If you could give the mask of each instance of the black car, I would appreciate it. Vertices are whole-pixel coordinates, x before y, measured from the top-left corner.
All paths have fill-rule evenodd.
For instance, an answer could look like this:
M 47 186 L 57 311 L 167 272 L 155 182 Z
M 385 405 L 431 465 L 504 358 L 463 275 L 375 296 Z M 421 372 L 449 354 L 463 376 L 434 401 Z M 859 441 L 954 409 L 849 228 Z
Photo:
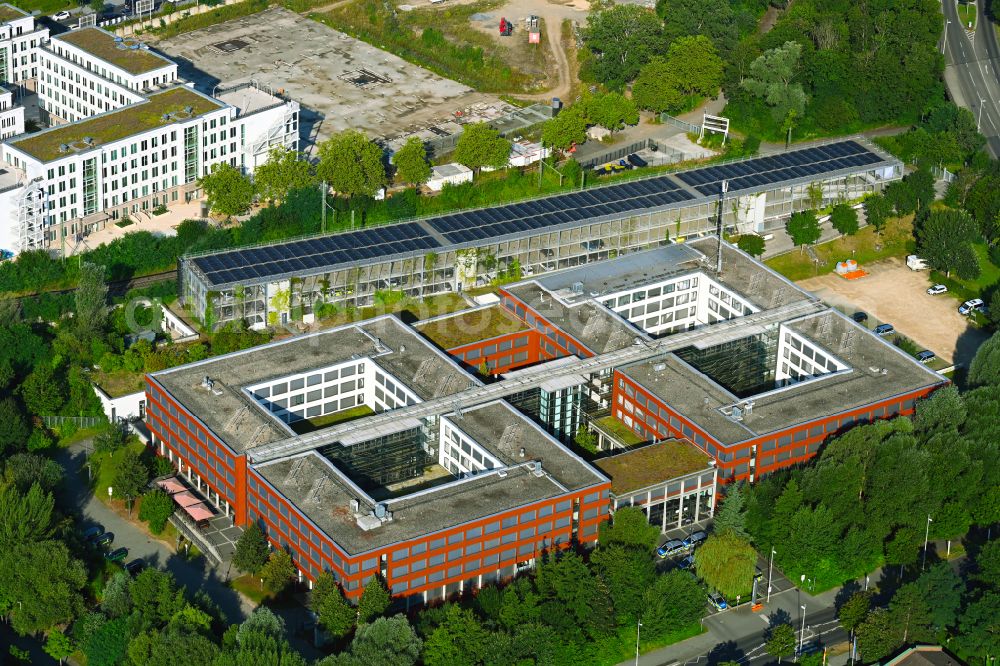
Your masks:
M 100 525 L 95 525 L 85 530 L 82 534 L 83 539 L 88 543 L 93 542 L 104 533 L 104 528 Z
M 868 320 L 868 316 L 866 312 L 861 311 L 853 313 L 852 318 L 855 322 L 865 324 Z
M 640 168 L 648 166 L 648 163 L 642 158 L 634 153 L 627 156 L 627 160 L 633 167 Z
M 119 562 L 124 561 L 128 554 L 128 549 L 124 547 L 121 547 L 105 554 L 105 559 L 112 562 Z
M 95 545 L 100 546 L 108 546 L 112 544 L 114 540 L 114 534 L 110 532 L 104 532 L 94 540 Z
M 125 570 L 130 574 L 134 576 L 141 572 L 145 568 L 145 564 L 143 558 L 138 558 L 131 561 L 125 565 Z

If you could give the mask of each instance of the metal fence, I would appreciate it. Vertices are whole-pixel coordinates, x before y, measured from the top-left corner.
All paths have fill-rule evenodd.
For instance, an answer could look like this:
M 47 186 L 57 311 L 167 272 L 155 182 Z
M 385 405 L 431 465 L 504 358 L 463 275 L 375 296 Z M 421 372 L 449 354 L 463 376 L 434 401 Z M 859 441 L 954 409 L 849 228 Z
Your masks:
M 660 113 L 660 121 L 680 128 L 687 132 L 698 133 L 700 134 L 701 130 L 701 125 L 692 124 L 669 115 L 665 113 Z
M 605 151 L 579 161 L 583 168 L 591 168 L 601 164 L 621 159 L 631 154 L 641 150 L 654 148 L 663 158 L 657 160 L 657 165 L 677 163 L 684 159 L 682 153 L 655 139 L 649 138 Z
M 86 428 L 98 426 L 108 422 L 105 416 L 78 417 L 70 416 L 54 416 L 40 416 L 44 424 L 49 427 L 57 427 L 71 423 L 76 425 L 79 428 Z

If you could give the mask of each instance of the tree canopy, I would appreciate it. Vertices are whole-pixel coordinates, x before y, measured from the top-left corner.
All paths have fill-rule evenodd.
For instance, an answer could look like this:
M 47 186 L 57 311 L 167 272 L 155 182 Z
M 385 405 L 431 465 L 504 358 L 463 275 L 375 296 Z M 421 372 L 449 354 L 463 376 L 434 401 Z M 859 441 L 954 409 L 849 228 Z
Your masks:
M 271 150 L 266 162 L 255 169 L 253 179 L 258 193 L 263 200 L 280 200 L 285 198 L 291 191 L 308 187 L 315 185 L 316 180 L 311 163 L 297 152 L 280 147 Z
M 393 157 L 393 163 L 395 167 L 395 180 L 412 185 L 421 185 L 427 182 L 431 175 L 431 167 L 427 158 L 427 153 L 422 140 L 415 136 L 410 136 Z
M 664 51 L 666 46 L 662 34 L 662 21 L 652 12 L 637 5 L 618 5 L 589 14 L 586 27 L 582 32 L 585 46 L 592 54 L 586 65 L 596 79 L 613 89 L 619 89 L 637 76 L 641 67 L 648 62 L 651 56 Z
M 359 195 L 372 196 L 386 184 L 386 177 L 382 149 L 360 132 L 353 130 L 346 130 L 332 136 L 318 145 L 319 162 L 316 171 L 319 179 L 326 182 L 332 190 L 349 198 Z
M 490 167 L 496 169 L 504 168 L 509 164 L 511 145 L 509 141 L 500 136 L 498 131 L 484 122 L 465 125 L 456 145 L 454 156 L 455 161 L 471 169 L 477 171 L 484 167 Z
M 210 209 L 228 217 L 245 213 L 250 207 L 253 202 L 256 190 L 253 181 L 238 168 L 223 161 L 215 165 L 210 173 L 201 178 L 200 184 L 207 197 Z

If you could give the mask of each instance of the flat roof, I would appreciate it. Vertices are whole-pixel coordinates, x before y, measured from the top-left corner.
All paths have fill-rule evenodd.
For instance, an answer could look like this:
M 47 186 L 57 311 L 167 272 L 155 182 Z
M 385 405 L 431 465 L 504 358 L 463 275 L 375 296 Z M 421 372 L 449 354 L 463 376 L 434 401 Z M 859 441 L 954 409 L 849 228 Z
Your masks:
M 637 491 L 670 480 L 710 468 L 711 457 L 685 440 L 671 439 L 656 444 L 652 444 L 623 453 L 593 461 L 594 465 L 612 480 L 611 492 L 617 495 Z
M 150 376 L 235 451 L 241 452 L 254 447 L 294 437 L 278 421 L 242 392 L 243 387 L 365 356 L 416 393 L 423 401 L 468 388 L 471 378 L 435 349 L 392 316 L 385 316 L 357 325 L 353 324 L 309 335 L 301 336 L 154 373 Z M 212 392 L 201 386 L 204 376 L 209 376 L 214 384 Z
M 550 475 L 561 485 L 571 490 L 577 490 L 605 480 L 581 458 L 564 446 L 505 401 L 497 400 L 469 409 L 463 409 L 460 414 L 452 412 L 446 415 L 453 424 L 503 462 L 510 467 L 534 461 L 541 461 L 542 471 Z M 524 448 L 524 455 L 519 454 Z
M 241 117 L 283 103 L 281 98 L 251 84 L 237 86 L 216 90 L 214 97 L 219 100 L 237 109 Z
M 737 422 L 719 410 L 740 403 L 740 399 L 711 379 L 684 362 L 672 352 L 619 369 L 723 444 L 729 445 L 806 422 L 868 405 L 890 397 L 943 384 L 946 379 L 835 310 L 827 310 L 784 322 L 787 327 L 848 364 L 851 369 L 805 381 L 750 397 L 754 402 L 752 413 Z M 737 340 L 754 333 L 737 327 L 731 330 L 728 339 Z
M 371 504 L 345 480 L 344 476 L 315 451 L 253 466 L 254 470 L 294 504 L 309 519 L 351 556 L 393 544 L 399 543 L 490 516 L 534 502 L 566 494 L 548 475 L 537 476 L 525 467 L 512 468 L 504 478 L 495 472 L 459 480 L 424 491 L 385 501 L 392 519 L 368 531 L 357 526 L 357 517 L 350 507 L 351 499 L 359 499 L 363 514 L 372 510 Z
M 81 152 L 144 132 L 169 125 L 177 121 L 190 119 L 224 107 L 224 105 L 202 94 L 183 86 L 179 86 L 151 94 L 144 100 L 128 106 L 73 123 L 62 125 L 12 141 L 10 145 L 43 162 L 47 162 L 71 155 L 74 151 Z M 62 145 L 70 146 L 70 151 L 60 151 Z M 82 143 L 86 137 L 92 139 L 89 144 Z M 164 120 L 164 116 L 169 114 L 172 118 Z M 191 112 L 185 111 L 190 106 Z
M 19 8 L 7 3 L 0 4 L 0 24 L 19 19 L 22 19 L 30 16 L 30 14 Z
M 140 46 L 140 42 L 133 39 L 121 40 L 111 33 L 96 27 L 86 27 L 52 37 L 53 40 L 58 40 L 74 46 L 100 59 L 133 75 L 140 75 L 176 64 L 165 57 Z M 134 44 L 138 48 L 131 48 Z
M 526 330 L 527 326 L 506 309 L 497 304 L 461 311 L 415 324 L 415 329 L 443 349 L 452 349 L 476 342 L 483 341 L 502 335 Z
M 543 197 L 515 204 L 474 209 L 368 230 L 348 232 L 245 249 L 236 249 L 186 258 L 212 287 L 273 281 L 281 277 L 315 275 L 349 265 L 372 264 L 433 251 L 439 252 L 481 245 L 486 239 L 499 242 L 566 229 L 574 229 L 601 221 L 716 202 L 718 193 L 701 194 L 721 172 L 734 174 L 729 191 L 731 196 L 765 191 L 780 186 L 803 183 L 900 164 L 898 160 L 861 141 L 852 139 L 817 147 L 796 149 L 777 156 L 753 158 L 715 167 L 705 167 Z M 689 174 L 709 185 L 689 186 L 683 177 Z M 737 171 L 758 174 L 736 178 Z M 839 153 L 850 153 L 849 157 L 833 157 Z M 398 229 L 395 238 L 387 229 Z

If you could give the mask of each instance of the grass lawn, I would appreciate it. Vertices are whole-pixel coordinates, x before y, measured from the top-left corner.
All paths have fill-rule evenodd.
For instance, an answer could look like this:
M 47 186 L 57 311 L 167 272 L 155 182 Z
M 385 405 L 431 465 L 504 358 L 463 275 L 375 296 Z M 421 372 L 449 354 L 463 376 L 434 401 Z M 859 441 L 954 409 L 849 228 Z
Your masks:
M 986 289 L 1000 282 L 1000 268 L 990 261 L 987 245 L 978 243 L 973 245 L 978 258 L 981 271 L 980 277 L 973 280 L 963 280 L 954 275 L 948 277 L 937 271 L 932 271 L 930 275 L 932 281 L 943 284 L 948 287 L 950 295 L 962 301 L 980 297 Z
M 634 659 L 636 646 L 636 626 L 631 623 L 627 626 L 620 627 L 615 635 L 601 642 L 595 651 L 593 663 L 605 666 L 611 666 Z M 701 634 L 705 631 L 699 622 L 675 631 L 653 640 L 646 640 L 640 633 L 640 653 L 647 653 Z
M 45 15 L 50 15 L 62 9 L 75 7 L 79 4 L 70 0 L 12 0 L 8 3 L 21 9 L 29 14 L 36 10 Z M 0 14 L 0 20 L 11 20 L 2 14 Z M 17 16 L 12 17 L 17 19 Z
M 112 453 L 101 452 L 95 453 L 91 456 L 91 462 L 95 473 L 94 494 L 103 501 L 108 499 L 108 487 L 112 487 L 118 466 L 126 451 L 130 449 L 141 454 L 145 448 L 142 442 L 133 439 L 120 449 Z
M 597 425 L 614 436 L 627 446 L 636 446 L 644 441 L 623 423 L 611 415 L 594 421 Z
M 424 325 L 416 329 L 440 347 L 446 350 L 467 344 L 527 329 L 525 324 L 499 305 L 459 314 Z
M 260 579 L 250 574 L 246 574 L 229 582 L 231 588 L 247 596 L 254 604 L 259 605 L 266 601 L 274 598 L 274 594 L 266 589 L 262 589 Z
M 289 425 L 297 434 L 304 434 L 334 425 L 335 424 L 357 419 L 374 414 L 374 410 L 366 405 L 360 405 L 352 408 L 336 412 L 323 416 L 310 419 L 299 420 Z
M 93 427 L 79 429 L 70 436 L 59 439 L 57 445 L 64 448 L 83 440 L 90 438 L 98 434 L 107 426 L 104 425 Z
M 818 266 L 806 252 L 796 249 L 788 253 L 766 260 L 765 264 L 793 281 L 801 280 L 834 271 L 837 263 L 846 259 L 854 258 L 863 269 L 866 264 L 892 257 L 903 257 L 915 251 L 915 243 L 912 233 L 912 216 L 890 220 L 879 237 L 871 227 L 862 228 L 856 235 L 842 237 L 813 247 L 820 262 Z
M 977 8 L 976 4 L 960 3 L 957 6 L 957 12 L 960 20 L 961 20 L 963 28 L 970 29 L 976 29 L 977 19 Z

